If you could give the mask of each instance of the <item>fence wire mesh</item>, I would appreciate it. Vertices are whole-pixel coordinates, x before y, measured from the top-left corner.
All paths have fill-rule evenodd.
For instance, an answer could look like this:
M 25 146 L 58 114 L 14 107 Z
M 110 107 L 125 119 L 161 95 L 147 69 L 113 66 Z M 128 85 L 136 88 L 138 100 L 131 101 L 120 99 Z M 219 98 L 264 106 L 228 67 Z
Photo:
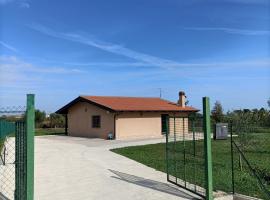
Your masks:
M 254 197 L 264 199 L 270 199 L 270 127 L 260 127 L 249 125 L 241 125 L 237 124 L 232 126 L 232 153 L 233 159 L 232 163 L 233 167 L 233 191 L 236 193 Z
M 203 197 L 205 196 L 205 174 L 204 151 L 204 139 L 202 118 L 174 117 L 168 117 L 168 126 L 166 142 L 167 170 L 167 175 L 168 181 L 193 192 Z
M 8 199 L 14 199 L 15 183 L 15 141 L 14 137 L 6 137 L 2 149 L 1 153 L 0 170 L 0 196 L 5 197 Z
M 14 107 L 4 107 L 6 108 L 1 107 L 0 110 L 0 199 L 8 199 L 10 200 L 15 199 L 15 175 L 16 177 L 15 168 L 16 161 L 15 154 L 15 148 L 16 150 L 15 142 L 16 138 L 15 129 L 15 123 L 20 120 L 24 119 L 25 107 L 23 106 L 16 106 L 18 107 L 12 106 Z
M 264 199 L 270 199 L 269 190 L 270 192 L 270 127 L 260 127 L 252 125 L 253 124 L 234 122 L 228 122 L 229 133 L 228 139 L 212 140 L 213 170 L 213 187 L 215 193 L 226 194 L 223 192 L 232 193 Z

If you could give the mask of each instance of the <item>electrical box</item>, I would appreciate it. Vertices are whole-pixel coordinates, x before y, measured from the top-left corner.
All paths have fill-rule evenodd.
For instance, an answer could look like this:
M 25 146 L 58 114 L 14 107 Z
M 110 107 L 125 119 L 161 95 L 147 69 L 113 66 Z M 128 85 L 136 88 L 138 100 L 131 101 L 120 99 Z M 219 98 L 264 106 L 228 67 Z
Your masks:
M 214 139 L 217 140 L 222 140 L 227 139 L 228 135 L 228 123 L 217 123 L 215 126 L 215 130 Z

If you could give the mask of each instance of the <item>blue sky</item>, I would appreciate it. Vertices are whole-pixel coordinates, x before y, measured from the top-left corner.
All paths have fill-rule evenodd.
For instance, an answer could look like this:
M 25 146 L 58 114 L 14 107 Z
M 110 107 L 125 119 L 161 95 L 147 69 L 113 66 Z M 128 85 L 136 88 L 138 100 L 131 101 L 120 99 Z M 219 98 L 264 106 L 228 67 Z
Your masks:
M 159 96 L 159 88 L 162 88 L 162 97 L 176 102 L 179 89 L 185 91 L 191 105 L 201 108 L 201 97 L 210 96 L 212 103 L 218 99 L 224 106 L 225 110 L 231 109 L 265 107 L 270 96 L 270 33 L 269 0 L 162 0 L 116 0 L 112 1 L 98 0 L 68 0 L 49 1 L 45 0 L 0 0 L 0 102 L 1 106 L 21 105 L 25 103 L 25 93 L 36 93 L 36 106 L 51 113 L 78 95 L 154 96 Z

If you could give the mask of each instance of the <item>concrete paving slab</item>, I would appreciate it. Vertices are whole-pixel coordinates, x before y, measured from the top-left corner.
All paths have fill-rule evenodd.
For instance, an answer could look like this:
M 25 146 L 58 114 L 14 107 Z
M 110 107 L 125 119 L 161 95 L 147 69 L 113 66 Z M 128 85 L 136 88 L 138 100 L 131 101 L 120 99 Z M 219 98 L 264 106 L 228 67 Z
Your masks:
M 91 139 L 60 136 L 44 136 L 35 138 L 35 199 L 44 200 L 82 200 L 86 199 L 117 200 L 125 199 L 142 200 L 155 200 L 157 199 L 162 200 L 200 199 L 191 193 L 166 182 L 166 174 L 155 170 L 125 157 L 109 151 L 109 149 L 120 147 L 165 142 L 164 138 L 158 139 L 121 141 L 115 140 L 111 141 L 99 139 Z

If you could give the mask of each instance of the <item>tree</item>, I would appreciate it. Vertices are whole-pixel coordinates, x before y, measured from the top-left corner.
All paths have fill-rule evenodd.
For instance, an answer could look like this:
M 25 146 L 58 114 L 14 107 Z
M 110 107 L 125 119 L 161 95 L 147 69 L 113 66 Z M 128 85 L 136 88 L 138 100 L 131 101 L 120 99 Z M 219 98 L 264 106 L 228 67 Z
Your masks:
M 270 109 L 270 97 L 267 102 Z
M 65 125 L 65 120 L 64 116 L 59 114 L 53 113 L 51 113 L 50 116 L 50 126 L 53 127 L 64 127 Z
M 35 109 L 35 120 L 36 126 L 40 126 L 40 124 L 44 122 L 46 118 L 46 113 L 43 111 L 41 111 L 37 109 L 36 111 Z
M 211 112 L 212 116 L 212 118 L 217 124 L 217 122 L 221 122 L 222 121 L 224 117 L 223 110 L 221 103 L 218 101 L 216 101 L 213 108 Z

